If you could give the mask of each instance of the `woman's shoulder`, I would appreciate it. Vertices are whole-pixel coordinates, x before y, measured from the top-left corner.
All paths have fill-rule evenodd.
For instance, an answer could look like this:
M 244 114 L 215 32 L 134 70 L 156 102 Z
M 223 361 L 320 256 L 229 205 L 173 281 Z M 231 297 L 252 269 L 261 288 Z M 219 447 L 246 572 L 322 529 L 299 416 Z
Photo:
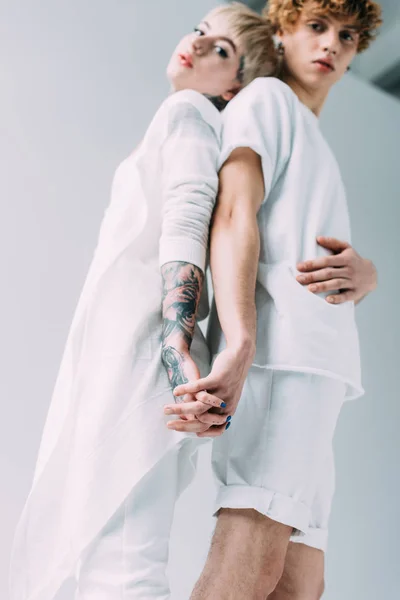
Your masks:
M 186 89 L 172 93 L 164 101 L 160 108 L 172 119 L 191 119 L 202 120 L 213 129 L 218 138 L 221 132 L 221 115 L 217 108 L 202 94 L 194 90 Z

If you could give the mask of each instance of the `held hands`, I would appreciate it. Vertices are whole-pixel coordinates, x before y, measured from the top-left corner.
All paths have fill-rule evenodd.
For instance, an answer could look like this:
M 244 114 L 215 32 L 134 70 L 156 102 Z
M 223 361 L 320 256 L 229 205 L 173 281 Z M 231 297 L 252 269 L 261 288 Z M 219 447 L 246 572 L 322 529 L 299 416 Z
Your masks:
M 336 305 L 349 301 L 359 302 L 371 291 L 377 287 L 377 271 L 372 261 L 363 258 L 346 242 L 332 238 L 319 236 L 316 240 L 320 245 L 332 251 L 333 254 L 298 264 L 297 269 L 305 273 L 296 277 L 298 282 L 309 286 L 308 290 L 315 293 L 340 290 L 341 293 L 326 297 L 326 301 Z
M 171 408 L 170 412 L 164 411 L 165 414 L 169 414 L 180 415 L 180 420 L 173 420 L 168 422 L 168 428 L 181 431 L 201 433 L 207 430 L 210 426 L 226 424 L 226 416 L 213 415 L 208 413 L 210 406 L 215 407 L 221 407 L 221 400 L 207 393 L 206 403 L 202 401 L 202 395 L 200 394 L 198 400 L 192 393 L 184 392 L 175 400 L 178 404 L 164 405 Z M 162 356 L 162 360 L 167 372 L 171 385 L 173 389 L 179 386 L 200 380 L 200 373 L 198 368 L 187 349 L 178 351 L 177 347 L 169 346 L 163 349 Z
M 174 395 L 180 397 L 187 394 L 183 403 L 168 405 L 164 407 L 165 414 L 179 415 L 182 419 L 169 422 L 167 427 L 180 431 L 195 431 L 198 437 L 216 437 L 222 434 L 229 426 L 228 421 L 236 411 L 248 370 L 252 361 L 253 355 L 249 350 L 226 348 L 215 359 L 212 370 L 207 377 L 179 385 L 174 390 Z M 194 417 L 199 424 L 185 422 L 185 417 Z
M 169 355 L 163 355 L 163 361 L 168 373 L 177 403 L 164 406 L 164 413 L 181 417 L 169 422 L 167 427 L 178 431 L 195 432 L 198 437 L 218 437 L 230 426 L 228 422 L 235 413 L 237 408 L 247 373 L 252 361 L 254 350 L 225 348 L 215 359 L 211 373 L 207 377 L 200 379 L 199 371 L 188 351 Z M 315 293 L 327 291 L 338 291 L 342 293 L 327 296 L 326 300 L 334 305 L 350 301 L 357 303 L 377 287 L 377 271 L 371 260 L 363 258 L 346 242 L 331 238 L 319 236 L 316 241 L 322 246 L 332 251 L 331 255 L 307 261 L 296 266 L 304 274 L 296 276 L 298 282 L 309 286 L 309 290 Z

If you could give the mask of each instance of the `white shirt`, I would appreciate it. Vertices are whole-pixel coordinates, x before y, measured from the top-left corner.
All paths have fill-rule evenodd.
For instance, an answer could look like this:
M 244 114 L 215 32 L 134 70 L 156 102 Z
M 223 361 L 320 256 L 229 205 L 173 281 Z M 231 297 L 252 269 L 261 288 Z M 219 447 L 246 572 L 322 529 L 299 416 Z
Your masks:
M 161 362 L 162 292 L 160 265 L 170 261 L 184 261 L 205 268 L 209 226 L 218 186 L 217 172 L 220 146 L 220 113 L 205 97 L 195 91 L 185 90 L 169 96 L 157 112 L 138 150 L 121 163 L 114 176 L 110 204 L 104 214 L 97 245 L 72 322 L 54 389 L 42 437 L 32 486 L 16 529 L 11 557 L 10 600 L 53 600 L 58 588 L 71 573 L 82 551 L 91 541 L 142 477 L 170 450 L 194 436 L 198 446 L 209 441 L 194 434 L 172 431 L 165 426 L 170 418 L 163 414 L 163 404 L 174 401 L 166 371 Z M 209 373 L 209 352 L 204 338 L 197 326 L 190 349 L 203 377 Z
M 335 237 L 349 241 L 351 236 L 348 210 L 344 188 L 337 163 L 320 130 L 317 117 L 303 104 L 286 84 L 274 78 L 258 78 L 232 100 L 223 113 L 222 147 L 220 165 L 224 163 L 234 149 L 240 147 L 249 147 L 261 156 L 265 188 L 265 199 L 258 213 L 261 246 L 256 291 L 257 327 L 257 347 L 255 364 L 259 366 L 313 372 L 344 380 L 347 384 L 347 400 L 364 394 L 360 379 L 360 364 L 359 345 L 353 301 L 331 306 L 321 295 L 315 295 L 296 281 L 296 263 L 328 254 L 315 240 L 318 235 Z M 215 325 L 215 314 L 213 314 L 209 334 L 213 355 L 223 347 L 224 341 Z

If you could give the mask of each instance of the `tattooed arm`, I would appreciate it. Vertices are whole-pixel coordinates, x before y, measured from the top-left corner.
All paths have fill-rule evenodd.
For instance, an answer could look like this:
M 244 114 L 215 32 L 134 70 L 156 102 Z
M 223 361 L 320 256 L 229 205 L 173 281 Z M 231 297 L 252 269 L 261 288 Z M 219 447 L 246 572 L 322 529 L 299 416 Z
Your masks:
M 163 282 L 163 302 L 162 306 L 163 318 L 162 345 L 162 360 L 167 371 L 172 388 L 199 376 L 196 367 L 190 357 L 190 348 L 194 332 L 196 315 L 204 277 L 203 272 L 195 265 L 183 262 L 171 262 L 164 265 L 161 270 Z
M 162 309 L 163 322 L 162 339 L 162 361 L 167 371 L 172 388 L 181 383 L 199 378 L 199 370 L 190 356 L 190 349 L 194 333 L 197 311 L 204 278 L 209 229 L 218 187 L 217 167 L 219 155 L 219 141 L 215 130 L 204 119 L 201 112 L 191 103 L 185 101 L 184 93 L 178 92 L 178 99 L 183 97 L 183 101 L 173 105 L 169 113 L 168 134 L 162 148 L 162 181 L 163 215 L 159 254 L 163 288 Z M 205 103 L 208 109 L 214 110 L 205 98 L 198 95 L 199 101 Z

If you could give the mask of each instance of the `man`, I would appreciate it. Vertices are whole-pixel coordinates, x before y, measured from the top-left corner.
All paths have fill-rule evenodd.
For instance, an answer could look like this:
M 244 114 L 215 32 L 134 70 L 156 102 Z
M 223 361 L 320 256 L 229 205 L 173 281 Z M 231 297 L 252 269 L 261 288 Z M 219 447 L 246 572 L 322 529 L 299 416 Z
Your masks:
M 332 438 L 342 403 L 363 393 L 360 381 L 358 340 L 352 302 L 340 302 L 342 294 L 331 299 L 312 295 L 296 281 L 295 266 L 313 257 L 318 250 L 315 239 L 321 234 L 350 239 L 347 205 L 338 167 L 318 128 L 318 117 L 331 87 L 344 75 L 356 53 L 366 48 L 380 22 L 380 8 L 371 0 L 304 0 L 272 0 L 264 10 L 279 39 L 283 56 L 281 82 L 271 79 L 257 80 L 235 98 L 225 111 L 219 197 L 211 233 L 211 262 L 216 306 L 223 336 L 218 335 L 214 312 L 210 338 L 215 353 L 219 351 L 209 377 L 176 387 L 175 395 L 194 394 L 199 402 L 188 402 L 172 407 L 172 413 L 193 420 L 172 422 L 171 429 L 196 432 L 200 436 L 215 436 L 212 466 L 220 486 L 214 514 L 218 519 L 208 560 L 192 595 L 192 600 L 252 599 L 321 598 L 324 586 L 324 554 L 327 542 L 327 527 L 333 490 Z M 318 291 L 347 289 L 348 267 L 340 255 L 322 256 L 317 260 L 314 280 L 327 279 Z M 207 412 L 231 415 L 241 412 L 230 432 L 220 436 L 226 425 L 211 427 L 201 416 Z M 208 409 L 203 405 L 219 397 L 228 405 L 223 409 Z M 348 291 L 345 299 L 360 300 Z M 338 245 L 349 256 L 351 248 Z

